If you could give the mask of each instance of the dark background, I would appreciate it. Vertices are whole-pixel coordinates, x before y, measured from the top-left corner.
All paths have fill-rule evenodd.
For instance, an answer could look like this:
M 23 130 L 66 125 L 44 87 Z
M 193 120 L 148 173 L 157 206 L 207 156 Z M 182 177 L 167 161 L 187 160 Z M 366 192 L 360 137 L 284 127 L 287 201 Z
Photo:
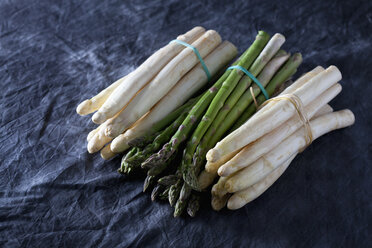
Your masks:
M 371 90 L 372 68 L 371 57 L 372 5 L 369 1 L 194 1 L 0 1 L 0 117 L 0 246 L 13 247 L 82 247 L 86 246 L 113 247 L 118 246 L 201 247 L 371 247 L 372 220 L 371 125 Z M 196 218 L 173 218 L 171 209 L 166 203 L 152 203 L 148 194 L 142 193 L 142 178 L 126 179 L 118 175 L 119 158 L 106 163 L 97 155 L 89 155 L 86 151 L 86 135 L 93 127 L 89 117 L 82 118 L 75 113 L 75 108 L 81 100 L 91 97 L 110 83 L 134 69 L 158 48 L 197 25 L 217 30 L 223 38 L 232 41 L 242 53 L 251 43 L 259 29 L 273 34 L 280 31 L 287 39 L 284 48 L 292 52 L 301 51 L 305 60 L 296 76 L 312 69 L 317 65 L 328 66 L 332 64 L 337 65 L 343 74 L 343 92 L 330 104 L 337 110 L 349 108 L 356 114 L 356 122 L 354 126 L 328 134 L 313 143 L 304 153 L 299 155 L 278 182 L 258 199 L 238 211 L 213 212 L 207 198 Z

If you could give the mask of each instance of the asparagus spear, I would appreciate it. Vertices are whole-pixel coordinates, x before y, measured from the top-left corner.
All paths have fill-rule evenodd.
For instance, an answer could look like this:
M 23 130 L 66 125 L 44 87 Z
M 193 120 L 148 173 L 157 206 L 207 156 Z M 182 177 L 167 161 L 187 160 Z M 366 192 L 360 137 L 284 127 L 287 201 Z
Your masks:
M 174 217 L 178 217 L 179 216 L 183 213 L 187 206 L 188 201 L 192 191 L 191 187 L 185 182 L 184 182 L 181 190 L 180 193 L 179 197 L 175 206 L 174 215 Z
M 167 200 L 169 196 L 169 194 L 170 186 L 167 186 L 164 190 L 164 191 L 159 194 L 159 199 L 163 200 Z
M 182 185 L 182 181 L 180 180 L 178 180 L 178 182 L 170 187 L 169 191 L 169 195 L 168 199 L 171 206 L 174 206 L 179 196 L 179 194 L 181 190 Z
M 188 213 L 190 217 L 195 217 L 196 213 L 199 210 L 200 206 L 200 202 L 199 204 L 200 198 L 200 197 L 194 194 L 192 194 L 188 203 L 187 209 L 187 213 Z
M 188 170 L 185 170 L 184 177 L 187 182 L 196 190 L 201 190 L 197 182 L 197 176 L 204 161 L 205 156 L 208 150 L 214 146 L 215 144 L 230 127 L 236 119 L 253 100 L 250 91 L 247 91 L 242 95 L 237 92 L 241 82 L 239 84 L 231 94 L 226 102 L 225 107 L 221 109 L 215 119 L 199 144 L 193 157 L 192 167 L 190 165 Z M 264 88 L 268 84 L 270 80 L 283 63 L 288 59 L 288 54 L 281 49 L 267 65 L 258 78 Z M 255 96 L 259 94 L 260 88 L 254 84 L 253 89 Z M 241 81 L 246 81 L 250 84 L 250 77 L 244 77 Z M 253 67 L 250 71 L 255 71 Z M 231 117 L 226 118 L 227 114 Z
M 177 175 L 168 175 L 163 177 L 158 180 L 158 183 L 165 186 L 169 186 L 175 184 L 179 178 Z
M 130 158 L 132 156 L 137 152 L 137 148 L 132 148 L 126 155 L 122 157 L 121 163 L 121 167 L 118 170 L 118 172 L 123 174 L 128 173 L 132 170 L 130 168 L 129 170 L 129 165 L 126 161 L 126 159 Z
M 147 192 L 146 191 L 149 187 L 151 185 L 155 183 L 156 181 L 156 177 L 154 176 L 147 175 L 146 179 L 145 179 L 143 188 L 143 192 Z
M 169 143 L 165 144 L 161 150 L 156 154 L 154 154 L 143 163 L 155 164 L 159 164 L 163 163 L 168 160 L 171 155 L 176 151 L 179 146 L 187 137 L 196 123 L 214 98 L 221 87 L 227 79 L 231 74 L 231 80 L 238 78 L 238 74 L 240 77 L 242 72 L 234 70 L 232 71 L 226 71 L 221 77 L 202 97 L 194 106 L 175 134 L 173 136 Z M 255 42 L 251 46 L 241 57 L 241 59 L 236 63 L 240 65 L 247 65 L 247 63 L 256 58 L 257 54 L 258 47 L 264 46 L 261 44 L 266 44 L 268 39 L 268 35 L 264 32 L 260 31 L 256 38 Z
M 164 189 L 163 186 L 158 184 L 158 185 L 155 186 L 151 194 L 151 200 L 153 201 L 157 200 L 156 199 L 162 191 Z

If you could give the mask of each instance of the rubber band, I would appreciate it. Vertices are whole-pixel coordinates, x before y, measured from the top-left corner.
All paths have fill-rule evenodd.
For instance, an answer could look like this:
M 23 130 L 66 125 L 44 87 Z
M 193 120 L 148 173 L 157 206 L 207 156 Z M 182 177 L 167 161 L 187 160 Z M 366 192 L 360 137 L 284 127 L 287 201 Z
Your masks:
M 306 149 L 306 147 L 310 145 L 313 141 L 313 136 L 309 120 L 306 115 L 304 110 L 304 106 L 300 98 L 296 95 L 292 93 L 288 94 L 280 95 L 276 97 L 270 99 L 264 102 L 260 107 L 261 108 L 266 105 L 270 102 L 285 100 L 289 101 L 294 106 L 299 117 L 303 123 L 305 130 L 305 134 L 306 146 L 299 152 L 301 152 Z
M 191 49 L 192 49 L 199 60 L 205 72 L 209 82 L 210 78 L 211 80 L 211 75 L 205 63 L 198 50 L 193 46 L 187 43 L 176 39 L 169 42 L 171 43 L 175 42 Z
M 227 70 L 237 69 L 243 71 L 247 76 L 251 78 L 254 82 L 260 89 L 264 95 L 267 101 L 269 98 L 269 96 L 265 89 L 256 77 L 250 73 L 250 72 L 243 67 L 238 65 L 234 65 L 236 66 L 230 66 Z
M 254 88 L 250 87 L 250 92 L 255 105 L 256 106 L 256 110 L 259 108 L 256 98 L 254 94 L 253 89 Z

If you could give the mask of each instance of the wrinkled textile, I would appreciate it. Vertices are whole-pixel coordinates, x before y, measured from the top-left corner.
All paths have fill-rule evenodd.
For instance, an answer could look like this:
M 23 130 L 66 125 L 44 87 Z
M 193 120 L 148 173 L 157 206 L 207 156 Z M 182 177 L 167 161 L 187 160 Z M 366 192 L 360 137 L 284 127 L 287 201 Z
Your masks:
M 370 1 L 247 1 L 71 1 L 16 1 L 0 1 L 0 107 L 1 111 L 0 144 L 0 246 L 9 247 L 245 247 L 371 247 L 372 220 L 371 205 L 371 155 L 372 151 L 371 134 L 372 54 L 371 50 L 372 10 Z M 91 155 L 86 152 L 86 135 L 94 126 L 89 117 L 79 117 L 74 110 L 79 102 L 92 96 L 118 78 L 133 70 L 157 49 L 196 25 L 217 30 L 223 38 L 235 43 L 241 52 L 251 44 L 258 30 L 262 29 L 270 33 L 281 32 L 288 38 L 283 48 L 293 52 L 301 51 L 305 60 L 295 77 L 317 66 L 337 65 L 343 73 L 343 91 L 331 104 L 335 110 L 349 108 L 356 114 L 356 125 L 328 134 L 316 141 L 296 158 L 284 175 L 261 197 L 238 211 L 211 211 L 209 195 L 202 203 L 202 209 L 195 218 L 172 218 L 172 209 L 165 203 L 151 202 L 149 195 L 142 193 L 143 176 L 121 177 L 116 171 L 120 162 L 120 157 L 105 163 L 98 154 Z

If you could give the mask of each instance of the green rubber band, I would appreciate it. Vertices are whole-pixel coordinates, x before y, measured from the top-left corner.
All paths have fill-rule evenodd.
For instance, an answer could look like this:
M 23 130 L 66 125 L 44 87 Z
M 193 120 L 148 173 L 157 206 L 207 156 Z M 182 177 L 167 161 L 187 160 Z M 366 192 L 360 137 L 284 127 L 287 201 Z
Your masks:
M 192 49 L 198 58 L 207 76 L 208 80 L 208 82 L 211 78 L 211 76 L 209 71 L 203 59 L 197 49 L 193 46 L 185 42 L 176 39 L 169 42 L 171 43 L 175 42 L 184 46 Z
M 233 66 L 230 66 L 227 70 L 237 69 L 242 71 L 249 77 L 253 80 L 260 89 L 264 95 L 267 101 L 269 98 L 269 96 L 265 89 L 256 77 L 254 76 L 247 70 L 241 66 L 237 65 Z

